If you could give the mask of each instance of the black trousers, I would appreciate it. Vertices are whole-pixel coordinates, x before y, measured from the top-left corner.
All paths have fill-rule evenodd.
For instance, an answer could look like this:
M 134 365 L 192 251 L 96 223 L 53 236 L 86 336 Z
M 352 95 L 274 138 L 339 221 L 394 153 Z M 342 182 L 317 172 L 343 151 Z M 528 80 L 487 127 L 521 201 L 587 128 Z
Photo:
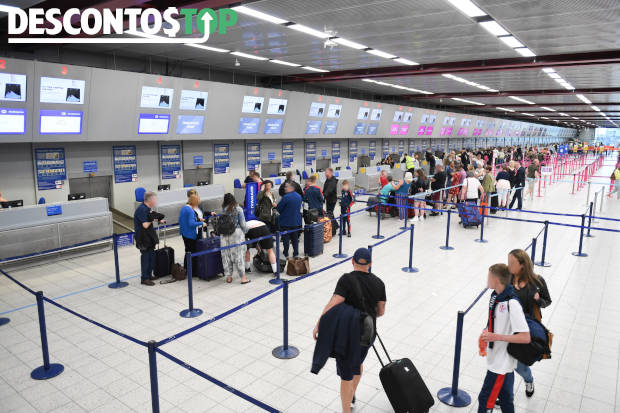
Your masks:
M 509 206 L 509 209 L 513 209 L 512 208 L 516 200 L 518 200 L 517 208 L 522 210 L 522 197 L 523 187 L 517 187 L 515 193 Z
M 326 200 L 326 211 L 328 216 L 331 214 L 333 217 L 334 210 L 337 203 L 337 200 L 332 201 Z
M 184 267 L 187 268 L 187 258 L 186 254 L 189 252 L 192 253 L 196 252 L 197 248 L 197 241 L 198 240 L 184 237 L 182 237 L 184 242 L 185 248 L 184 263 Z

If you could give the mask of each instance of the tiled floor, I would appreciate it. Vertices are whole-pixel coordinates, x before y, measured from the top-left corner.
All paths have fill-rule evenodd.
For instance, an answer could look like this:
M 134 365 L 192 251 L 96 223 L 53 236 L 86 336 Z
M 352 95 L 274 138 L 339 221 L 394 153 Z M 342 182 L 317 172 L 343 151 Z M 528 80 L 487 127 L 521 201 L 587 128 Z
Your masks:
M 532 399 L 525 399 L 520 377 L 515 384 L 517 412 L 576 412 L 593 413 L 620 412 L 620 321 L 618 245 L 620 233 L 594 231 L 595 238 L 584 239 L 585 259 L 570 255 L 578 246 L 578 229 L 551 225 L 547 255 L 552 267 L 536 269 L 546 278 L 554 302 L 544 313 L 544 322 L 554 333 L 553 358 L 533 366 L 537 392 Z M 446 215 L 416 225 L 414 263 L 421 272 L 409 275 L 400 270 L 407 264 L 409 240 L 407 233 L 374 249 L 373 270 L 386 282 L 388 301 L 386 314 L 377 326 L 393 358 L 410 357 L 420 370 L 433 394 L 451 383 L 457 310 L 465 309 L 484 287 L 488 265 L 505 261 L 509 249 L 526 246 L 542 225 L 491 219 L 485 229 L 486 245 L 473 242 L 480 235 L 476 229 L 461 229 L 453 218 L 450 234 L 454 252 L 437 248 L 445 242 Z M 290 343 L 302 351 L 297 359 L 279 360 L 270 355 L 273 348 L 282 344 L 282 295 L 281 290 L 239 311 L 162 347 L 166 352 L 269 405 L 286 412 L 339 412 L 338 381 L 333 360 L 316 376 L 309 372 L 314 342 L 310 336 L 317 318 L 332 292 L 338 277 L 350 268 L 349 262 L 290 286 Z M 65 364 L 64 373 L 43 383 L 30 379 L 30 371 L 42 363 L 36 309 L 32 306 L 8 313 L 11 323 L 0 328 L 0 412 L 146 412 L 151 411 L 147 350 L 48 304 L 46 310 L 51 361 Z M 24 283 L 52 298 L 96 286 L 102 286 L 58 299 L 61 304 L 141 340 L 161 340 L 246 301 L 272 288 L 267 275 L 252 273 L 250 285 L 226 284 L 221 280 L 194 283 L 195 305 L 206 312 L 197 319 L 181 319 L 177 313 L 188 306 L 186 283 L 141 287 L 135 277 L 125 289 L 112 290 L 103 286 L 114 278 L 111 251 L 12 272 Z M 161 356 L 157 356 L 161 411 L 166 412 L 242 412 L 262 410 Z M 485 372 L 485 360 L 477 356 L 477 337 L 484 323 L 486 294 L 465 318 L 460 385 L 475 399 Z M 379 363 L 371 351 L 365 364 L 365 373 L 357 394 L 356 412 L 392 412 L 379 380 Z M 545 197 L 526 202 L 527 209 L 581 213 L 586 209 L 585 190 L 571 197 L 568 184 L 558 184 L 547 190 Z M 344 252 L 376 242 L 369 237 L 376 229 L 376 220 L 363 213 L 353 219 L 353 238 L 344 240 Z M 0 312 L 33 304 L 34 298 L 2 276 L 0 280 Z M 122 277 L 135 276 L 140 268 L 135 248 L 120 249 Z M 314 270 L 334 262 L 338 244 L 334 239 L 322 256 L 310 260 Z M 512 211 L 509 216 L 578 224 L 579 218 L 538 216 Z M 620 218 L 620 201 L 606 200 L 602 215 Z M 382 221 L 382 234 L 395 234 L 400 225 L 396 218 Z M 456 409 L 437 402 L 433 412 L 476 411 L 476 400 L 468 408 Z M 177 236 L 168 241 L 180 255 L 183 244 Z M 618 222 L 600 221 L 597 226 L 620 229 Z M 609 175 L 606 168 L 599 175 Z

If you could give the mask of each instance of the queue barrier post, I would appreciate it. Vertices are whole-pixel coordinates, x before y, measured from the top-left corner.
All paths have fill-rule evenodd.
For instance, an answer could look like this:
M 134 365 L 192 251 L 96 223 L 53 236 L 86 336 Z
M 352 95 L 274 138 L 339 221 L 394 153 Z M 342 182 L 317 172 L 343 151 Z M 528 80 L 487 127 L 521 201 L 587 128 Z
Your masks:
M 547 240 L 549 224 L 549 221 L 545 221 L 544 225 L 543 240 L 542 251 L 541 256 L 541 260 L 538 262 L 533 261 L 536 266 L 546 267 L 550 267 L 551 265 L 550 263 L 545 261 L 546 253 Z
M 10 321 L 10 319 L 9 318 L 1 317 L 0 320 L 0 326 L 2 326 L 9 323 Z
M 581 224 L 580 231 L 579 248 L 577 252 L 573 252 L 572 255 L 579 257 L 587 257 L 588 255 L 587 253 L 583 253 L 582 250 L 584 233 L 585 223 L 585 214 L 582 214 Z
M 64 371 L 64 365 L 57 363 L 50 363 L 49 356 L 48 343 L 46 330 L 46 326 L 44 310 L 44 306 L 43 291 L 38 291 L 35 293 L 37 306 L 40 331 L 43 361 L 43 365 L 34 369 L 31 373 L 31 378 L 38 380 L 46 380 L 57 376 Z
M 598 196 L 599 192 L 598 191 L 594 193 L 594 199 L 593 204 L 594 202 L 593 210 L 593 214 L 596 214 L 598 203 Z M 597 223 L 599 223 L 599 219 L 598 221 L 593 215 L 592 220 L 592 222 Z M 592 216 L 592 213 L 591 214 Z
M 536 254 L 537 238 L 533 238 L 532 240 L 531 247 L 531 260 L 533 263 L 535 262 Z
M 372 255 L 373 247 L 372 245 L 368 245 L 368 248 L 367 248 L 370 254 L 371 260 L 371 265 L 372 263 Z M 370 274 L 372 266 L 369 266 L 369 271 L 368 271 Z
M 449 387 L 443 388 L 438 391 L 437 396 L 440 401 L 448 405 L 455 407 L 463 407 L 468 406 L 471 402 L 471 396 L 466 392 L 458 388 L 461 352 L 462 338 L 464 318 L 465 313 L 459 310 L 457 318 L 456 338 L 453 371 L 452 385 Z
M 402 208 L 404 211 L 404 225 L 398 229 L 404 230 L 408 228 L 408 224 L 409 206 L 409 199 L 410 198 L 406 197 L 404 203 L 405 201 L 406 205 L 402 207 L 399 208 Z
M 413 251 L 414 231 L 415 225 L 412 224 L 410 227 L 410 239 L 409 258 L 408 265 L 407 267 L 403 267 L 401 271 L 409 273 L 414 273 L 419 271 L 418 269 L 412 266 L 413 255 Z
M 590 201 L 590 196 L 591 186 L 591 182 L 588 182 L 587 185 L 587 197 L 586 199 L 587 205 Z
M 588 229 L 586 235 L 585 233 L 585 237 L 592 238 L 595 236 L 590 233 L 591 232 L 591 228 L 593 212 L 593 208 L 594 202 L 590 202 L 589 208 L 588 225 Z
M 339 218 L 340 219 L 339 238 L 339 248 L 338 253 L 334 254 L 333 255 L 334 258 L 346 258 L 348 254 L 343 254 L 342 250 L 343 236 L 344 218 L 345 217 L 341 214 Z
M 283 280 L 282 282 L 280 271 L 280 238 L 281 236 L 280 231 L 276 231 L 275 238 L 275 245 L 276 267 L 276 276 L 268 281 L 270 282 L 268 283 L 276 285 L 282 284 Z
M 283 345 L 277 347 L 273 349 L 272 354 L 275 357 L 279 359 L 291 359 L 297 357 L 299 354 L 299 350 L 295 347 L 289 346 L 288 341 L 288 296 L 289 280 L 283 280 Z
M 193 293 L 192 274 L 193 270 L 192 259 L 192 255 L 190 251 L 186 254 L 188 289 L 188 309 L 182 310 L 179 315 L 184 318 L 193 318 L 199 316 L 203 314 L 203 310 L 194 308 L 193 303 Z
M 381 217 L 382 213 L 382 207 L 383 201 L 382 199 L 378 205 L 377 203 L 377 234 L 372 236 L 373 239 L 382 239 L 385 237 L 380 234 Z
M 159 405 L 158 382 L 157 368 L 156 359 L 156 342 L 152 340 L 147 343 L 149 365 L 150 381 L 151 395 L 152 409 L 153 413 L 160 413 Z
M 482 205 L 482 209 L 481 224 L 480 238 L 479 239 L 475 239 L 475 242 L 482 243 L 487 243 L 488 241 L 484 239 L 484 226 L 485 218 L 484 220 L 486 207 L 485 205 Z
M 605 197 L 605 186 L 602 186 L 601 191 L 600 205 L 599 212 L 602 213 L 603 209 L 603 205 Z
M 117 235 L 113 233 L 112 237 L 113 241 L 113 249 L 115 269 L 115 282 L 109 284 L 108 287 L 114 289 L 124 288 L 124 287 L 128 286 L 128 282 L 124 282 L 120 280 L 119 258 L 118 257 L 118 242 Z
M 440 249 L 445 250 L 454 250 L 454 247 L 450 246 L 449 244 L 450 226 L 451 210 L 447 208 L 447 214 L 446 235 L 446 241 L 445 245 L 439 247 Z

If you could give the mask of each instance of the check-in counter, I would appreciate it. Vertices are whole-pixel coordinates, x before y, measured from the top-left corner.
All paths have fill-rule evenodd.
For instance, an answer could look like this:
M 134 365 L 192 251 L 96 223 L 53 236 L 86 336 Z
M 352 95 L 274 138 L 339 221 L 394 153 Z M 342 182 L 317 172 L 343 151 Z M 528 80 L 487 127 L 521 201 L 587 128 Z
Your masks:
M 398 163 L 387 173 L 392 176 L 394 180 L 402 180 L 404 177 L 404 173 L 406 172 L 405 168 L 405 164 L 402 164 Z
M 346 179 L 349 183 L 349 187 L 352 191 L 355 187 L 355 178 L 351 169 L 345 169 L 343 170 L 335 170 L 334 175 L 338 180 L 337 190 L 338 196 L 340 196 L 340 192 L 342 188 L 342 182 Z M 322 188 L 326 180 L 324 172 L 318 172 L 318 182 L 321 188 Z
M 0 259 L 16 257 L 73 246 L 111 236 L 113 232 L 112 215 L 106 198 L 89 198 L 89 199 L 37 205 L 0 210 Z M 110 248 L 112 239 L 93 243 L 90 247 L 96 246 Z
M 364 167 L 360 168 L 359 167 L 359 171 L 355 178 L 355 186 L 363 189 L 368 192 L 374 192 L 379 190 L 380 186 L 380 179 L 379 179 L 381 170 L 385 170 L 389 171 L 390 168 L 389 165 L 381 165 L 377 166 Z
M 187 204 L 187 192 L 189 188 L 183 188 L 181 189 L 162 191 L 157 192 L 158 200 L 158 204 L 155 210 L 165 215 L 167 225 L 177 224 L 181 208 Z M 224 185 L 214 184 L 212 185 L 200 186 L 194 187 L 197 191 L 201 201 L 200 205 L 201 209 L 208 211 L 220 211 L 225 192 Z

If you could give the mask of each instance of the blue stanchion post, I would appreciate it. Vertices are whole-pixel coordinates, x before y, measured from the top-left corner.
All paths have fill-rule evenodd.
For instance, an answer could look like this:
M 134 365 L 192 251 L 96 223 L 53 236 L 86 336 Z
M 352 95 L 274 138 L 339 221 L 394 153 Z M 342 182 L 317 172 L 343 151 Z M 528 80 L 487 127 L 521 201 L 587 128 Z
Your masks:
M 590 233 L 591 229 L 592 220 L 593 212 L 593 207 L 594 203 L 592 202 L 590 202 L 589 208 L 588 225 L 588 229 L 586 235 L 585 233 L 585 237 L 591 238 L 595 236 Z
M 36 380 L 46 380 L 57 376 L 64 371 L 64 367 L 62 364 L 54 363 L 50 363 L 45 319 L 43 293 L 41 290 L 36 293 L 36 298 L 40 331 L 43 361 L 43 365 L 34 369 L 31 373 L 31 377 Z
M 340 219 L 339 238 L 339 249 L 337 254 L 333 254 L 334 259 L 335 258 L 346 258 L 348 254 L 344 254 L 342 251 L 343 234 L 343 230 L 345 217 L 341 214 L 339 218 Z
M 272 350 L 272 355 L 279 359 L 291 359 L 297 357 L 299 354 L 299 350 L 293 346 L 289 346 L 288 339 L 288 293 L 289 283 L 287 280 L 283 280 L 283 345 L 277 347 Z
M 2 326 L 9 323 L 10 321 L 10 319 L 9 318 L 1 317 L 0 318 L 0 326 Z
M 277 285 L 282 284 L 282 280 L 280 276 L 280 238 L 281 236 L 280 231 L 276 231 L 275 238 L 275 242 L 276 270 L 276 277 L 269 280 L 269 283 L 272 284 Z
M 109 284 L 108 287 L 114 289 L 123 288 L 127 286 L 129 282 L 124 282 L 120 280 L 119 258 L 118 257 L 118 243 L 117 234 L 112 234 L 113 244 L 114 261 L 115 267 L 115 282 Z
M 580 257 L 584 257 L 588 256 L 588 254 L 582 252 L 583 241 L 585 224 L 585 214 L 582 214 L 581 224 L 580 231 L 579 248 L 577 252 L 575 252 L 571 253 L 575 256 Z
M 405 203 L 406 201 L 406 206 L 402 207 L 404 210 L 404 225 L 399 229 L 404 230 L 408 228 L 408 220 L 409 210 L 408 205 L 409 207 L 408 198 L 407 196 Z
M 147 343 L 149 363 L 150 382 L 151 392 L 152 409 L 153 413 L 160 413 L 159 405 L 158 384 L 157 368 L 156 359 L 156 342 L 152 340 Z
M 480 237 L 479 239 L 475 239 L 475 242 L 483 243 L 487 243 L 488 241 L 484 239 L 484 225 L 485 219 L 484 221 L 485 211 L 485 204 L 484 206 L 483 204 L 482 209 L 481 226 Z
M 535 260 L 536 254 L 537 238 L 533 238 L 532 240 L 531 247 L 531 260 L 534 264 Z
M 382 213 L 382 206 L 383 202 L 382 199 L 378 205 L 377 216 L 377 234 L 372 236 L 373 239 L 382 239 L 385 237 L 380 234 L 381 217 Z
M 545 261 L 546 255 L 547 238 L 548 234 L 549 221 L 545 221 L 544 226 L 545 224 L 543 235 L 543 244 L 542 248 L 541 259 L 539 262 L 535 262 L 535 265 L 538 266 L 546 267 L 550 267 L 551 265 L 550 263 Z
M 471 402 L 471 398 L 468 393 L 462 390 L 458 389 L 462 339 L 464 317 L 465 313 L 459 310 L 457 318 L 457 323 L 455 349 L 452 384 L 451 387 L 442 388 L 438 391 L 437 396 L 440 401 L 448 405 L 456 407 L 463 407 L 468 406 Z
M 451 210 L 447 208 L 447 215 L 446 234 L 446 241 L 445 245 L 439 247 L 440 249 L 447 250 L 452 250 L 455 248 L 451 246 L 450 247 L 449 242 L 450 226 L 451 214 Z
M 371 265 L 372 263 L 372 255 L 373 247 L 372 245 L 368 245 L 368 250 L 370 254 L 371 260 Z M 369 266 L 369 272 L 373 271 L 372 270 L 372 266 Z
M 410 239 L 409 258 L 408 265 L 407 267 L 403 267 L 401 271 L 409 273 L 414 273 L 419 271 L 418 269 L 412 266 L 413 254 L 413 249 L 414 233 L 415 225 L 412 224 L 410 227 Z
M 193 318 L 199 316 L 203 314 L 203 310 L 193 307 L 193 293 L 192 274 L 193 270 L 192 261 L 192 255 L 189 251 L 186 255 L 188 288 L 188 309 L 182 310 L 179 315 L 184 318 Z

